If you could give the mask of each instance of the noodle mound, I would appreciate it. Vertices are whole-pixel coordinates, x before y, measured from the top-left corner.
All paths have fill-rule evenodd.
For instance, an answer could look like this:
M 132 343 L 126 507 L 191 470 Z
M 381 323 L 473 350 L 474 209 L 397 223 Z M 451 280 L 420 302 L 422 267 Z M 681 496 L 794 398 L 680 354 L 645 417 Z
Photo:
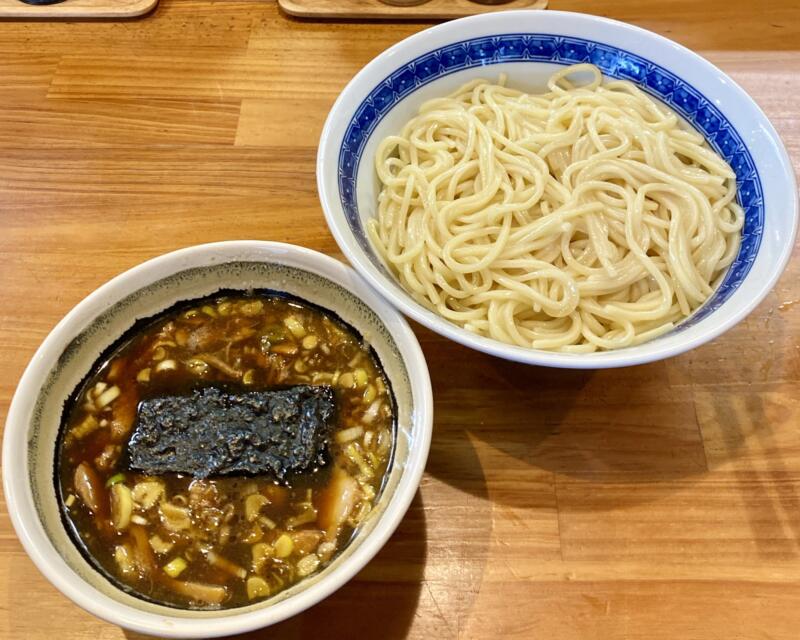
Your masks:
M 695 311 L 711 294 L 738 253 L 744 214 L 735 201 L 735 174 L 696 131 L 683 127 L 676 115 L 625 80 L 606 82 L 595 66 L 584 64 L 561 69 L 549 79 L 547 94 L 531 95 L 483 79 L 470 82 L 448 97 L 428 101 L 398 135 L 382 140 L 375 163 L 382 186 L 377 215 L 368 225 L 369 236 L 400 281 L 417 301 L 467 330 L 511 344 L 540 349 L 580 352 L 612 349 L 638 344 L 665 332 Z M 567 78 L 577 73 L 592 76 L 589 83 L 576 86 Z

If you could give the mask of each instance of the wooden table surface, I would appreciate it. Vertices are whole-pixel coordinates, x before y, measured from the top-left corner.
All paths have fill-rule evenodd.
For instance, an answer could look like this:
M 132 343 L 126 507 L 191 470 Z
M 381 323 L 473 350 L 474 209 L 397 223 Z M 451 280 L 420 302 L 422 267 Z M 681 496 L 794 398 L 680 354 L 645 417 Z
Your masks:
M 800 262 L 796 258 L 767 300 L 743 323 L 713 343 L 667 362 L 615 371 L 575 372 L 520 366 L 472 352 L 416 327 L 430 367 L 435 393 L 435 430 L 426 475 L 411 509 L 387 546 L 352 582 L 310 611 L 248 638 L 457 638 L 797 640 L 800 633 L 800 306 Z M 307 23 L 282 16 L 271 1 L 162 0 L 155 13 L 128 23 L 0 23 L 0 423 L 24 367 L 43 337 L 70 308 L 102 282 L 147 258 L 194 243 L 243 238 L 288 241 L 340 256 L 318 205 L 314 175 L 316 144 L 327 110 L 350 77 L 378 52 L 426 24 Z M 551 8 L 598 13 L 650 28 L 701 52 L 744 86 L 769 115 L 800 168 L 800 9 L 797 0 L 551 0 Z M 86 614 L 49 585 L 22 551 L 0 497 L 0 638 L 140 639 Z

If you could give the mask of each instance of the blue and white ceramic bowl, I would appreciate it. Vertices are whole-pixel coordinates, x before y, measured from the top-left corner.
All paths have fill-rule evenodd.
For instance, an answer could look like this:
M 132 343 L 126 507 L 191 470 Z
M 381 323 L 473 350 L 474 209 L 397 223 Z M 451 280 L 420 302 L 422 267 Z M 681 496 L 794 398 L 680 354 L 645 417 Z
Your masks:
M 409 37 L 378 56 L 352 79 L 332 108 L 322 134 L 317 163 L 318 189 L 329 226 L 339 245 L 357 270 L 399 309 L 428 328 L 465 345 L 503 358 L 539 365 L 572 368 L 600 368 L 633 365 L 673 356 L 713 339 L 740 321 L 765 297 L 785 267 L 793 247 L 798 215 L 797 191 L 790 160 L 774 128 L 754 101 L 722 71 L 691 51 L 663 37 L 633 26 L 595 16 L 553 11 L 509 11 L 472 17 L 443 24 Z M 376 214 L 379 185 L 374 166 L 375 149 L 385 136 L 398 132 L 426 100 L 447 94 L 475 77 L 495 78 L 504 71 L 512 87 L 541 92 L 547 79 L 558 67 L 583 62 L 596 64 L 607 77 L 628 79 L 684 117 L 732 165 L 737 175 L 739 201 L 747 213 L 741 250 L 719 289 L 697 313 L 664 336 L 635 347 L 583 355 L 555 353 L 512 346 L 468 332 L 423 307 L 402 289 L 370 244 L 365 233 L 365 222 Z

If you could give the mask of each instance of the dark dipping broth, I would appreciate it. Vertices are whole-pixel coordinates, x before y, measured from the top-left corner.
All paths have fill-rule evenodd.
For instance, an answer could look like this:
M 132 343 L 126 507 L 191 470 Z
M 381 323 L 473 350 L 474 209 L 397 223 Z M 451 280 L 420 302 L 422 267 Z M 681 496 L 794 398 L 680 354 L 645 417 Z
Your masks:
M 95 368 L 67 406 L 57 453 L 57 482 L 68 527 L 85 554 L 101 572 L 129 592 L 155 602 L 183 608 L 214 609 L 242 606 L 269 597 L 323 568 L 345 546 L 374 504 L 391 458 L 393 441 L 393 402 L 387 381 L 374 354 L 348 326 L 325 312 L 284 295 L 237 295 L 212 297 L 164 314 L 136 332 Z M 329 463 L 310 471 L 291 475 L 281 485 L 272 476 L 220 476 L 201 479 L 175 472 L 149 476 L 131 470 L 126 462 L 128 442 L 136 423 L 138 402 L 151 398 L 187 394 L 204 386 L 219 386 L 232 393 L 299 385 L 330 385 L 335 389 L 336 417 L 329 443 Z

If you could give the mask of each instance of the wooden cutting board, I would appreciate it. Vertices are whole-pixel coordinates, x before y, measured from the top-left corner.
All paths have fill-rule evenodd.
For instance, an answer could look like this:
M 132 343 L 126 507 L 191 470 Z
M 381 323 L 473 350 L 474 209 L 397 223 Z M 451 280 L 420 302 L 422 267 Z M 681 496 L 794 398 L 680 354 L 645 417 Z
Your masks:
M 0 18 L 33 19 L 82 19 L 99 18 L 120 19 L 137 17 L 149 12 L 157 5 L 159 0 L 66 0 L 57 4 L 45 5 L 30 5 L 17 0 L 0 0 Z
M 515 9 L 546 9 L 549 0 L 514 0 L 496 5 L 482 4 L 469 0 L 429 0 L 423 4 L 412 6 L 393 6 L 378 0 L 278 0 L 280 7 L 286 12 L 297 17 L 316 18 L 369 19 L 451 19 L 493 11 Z

